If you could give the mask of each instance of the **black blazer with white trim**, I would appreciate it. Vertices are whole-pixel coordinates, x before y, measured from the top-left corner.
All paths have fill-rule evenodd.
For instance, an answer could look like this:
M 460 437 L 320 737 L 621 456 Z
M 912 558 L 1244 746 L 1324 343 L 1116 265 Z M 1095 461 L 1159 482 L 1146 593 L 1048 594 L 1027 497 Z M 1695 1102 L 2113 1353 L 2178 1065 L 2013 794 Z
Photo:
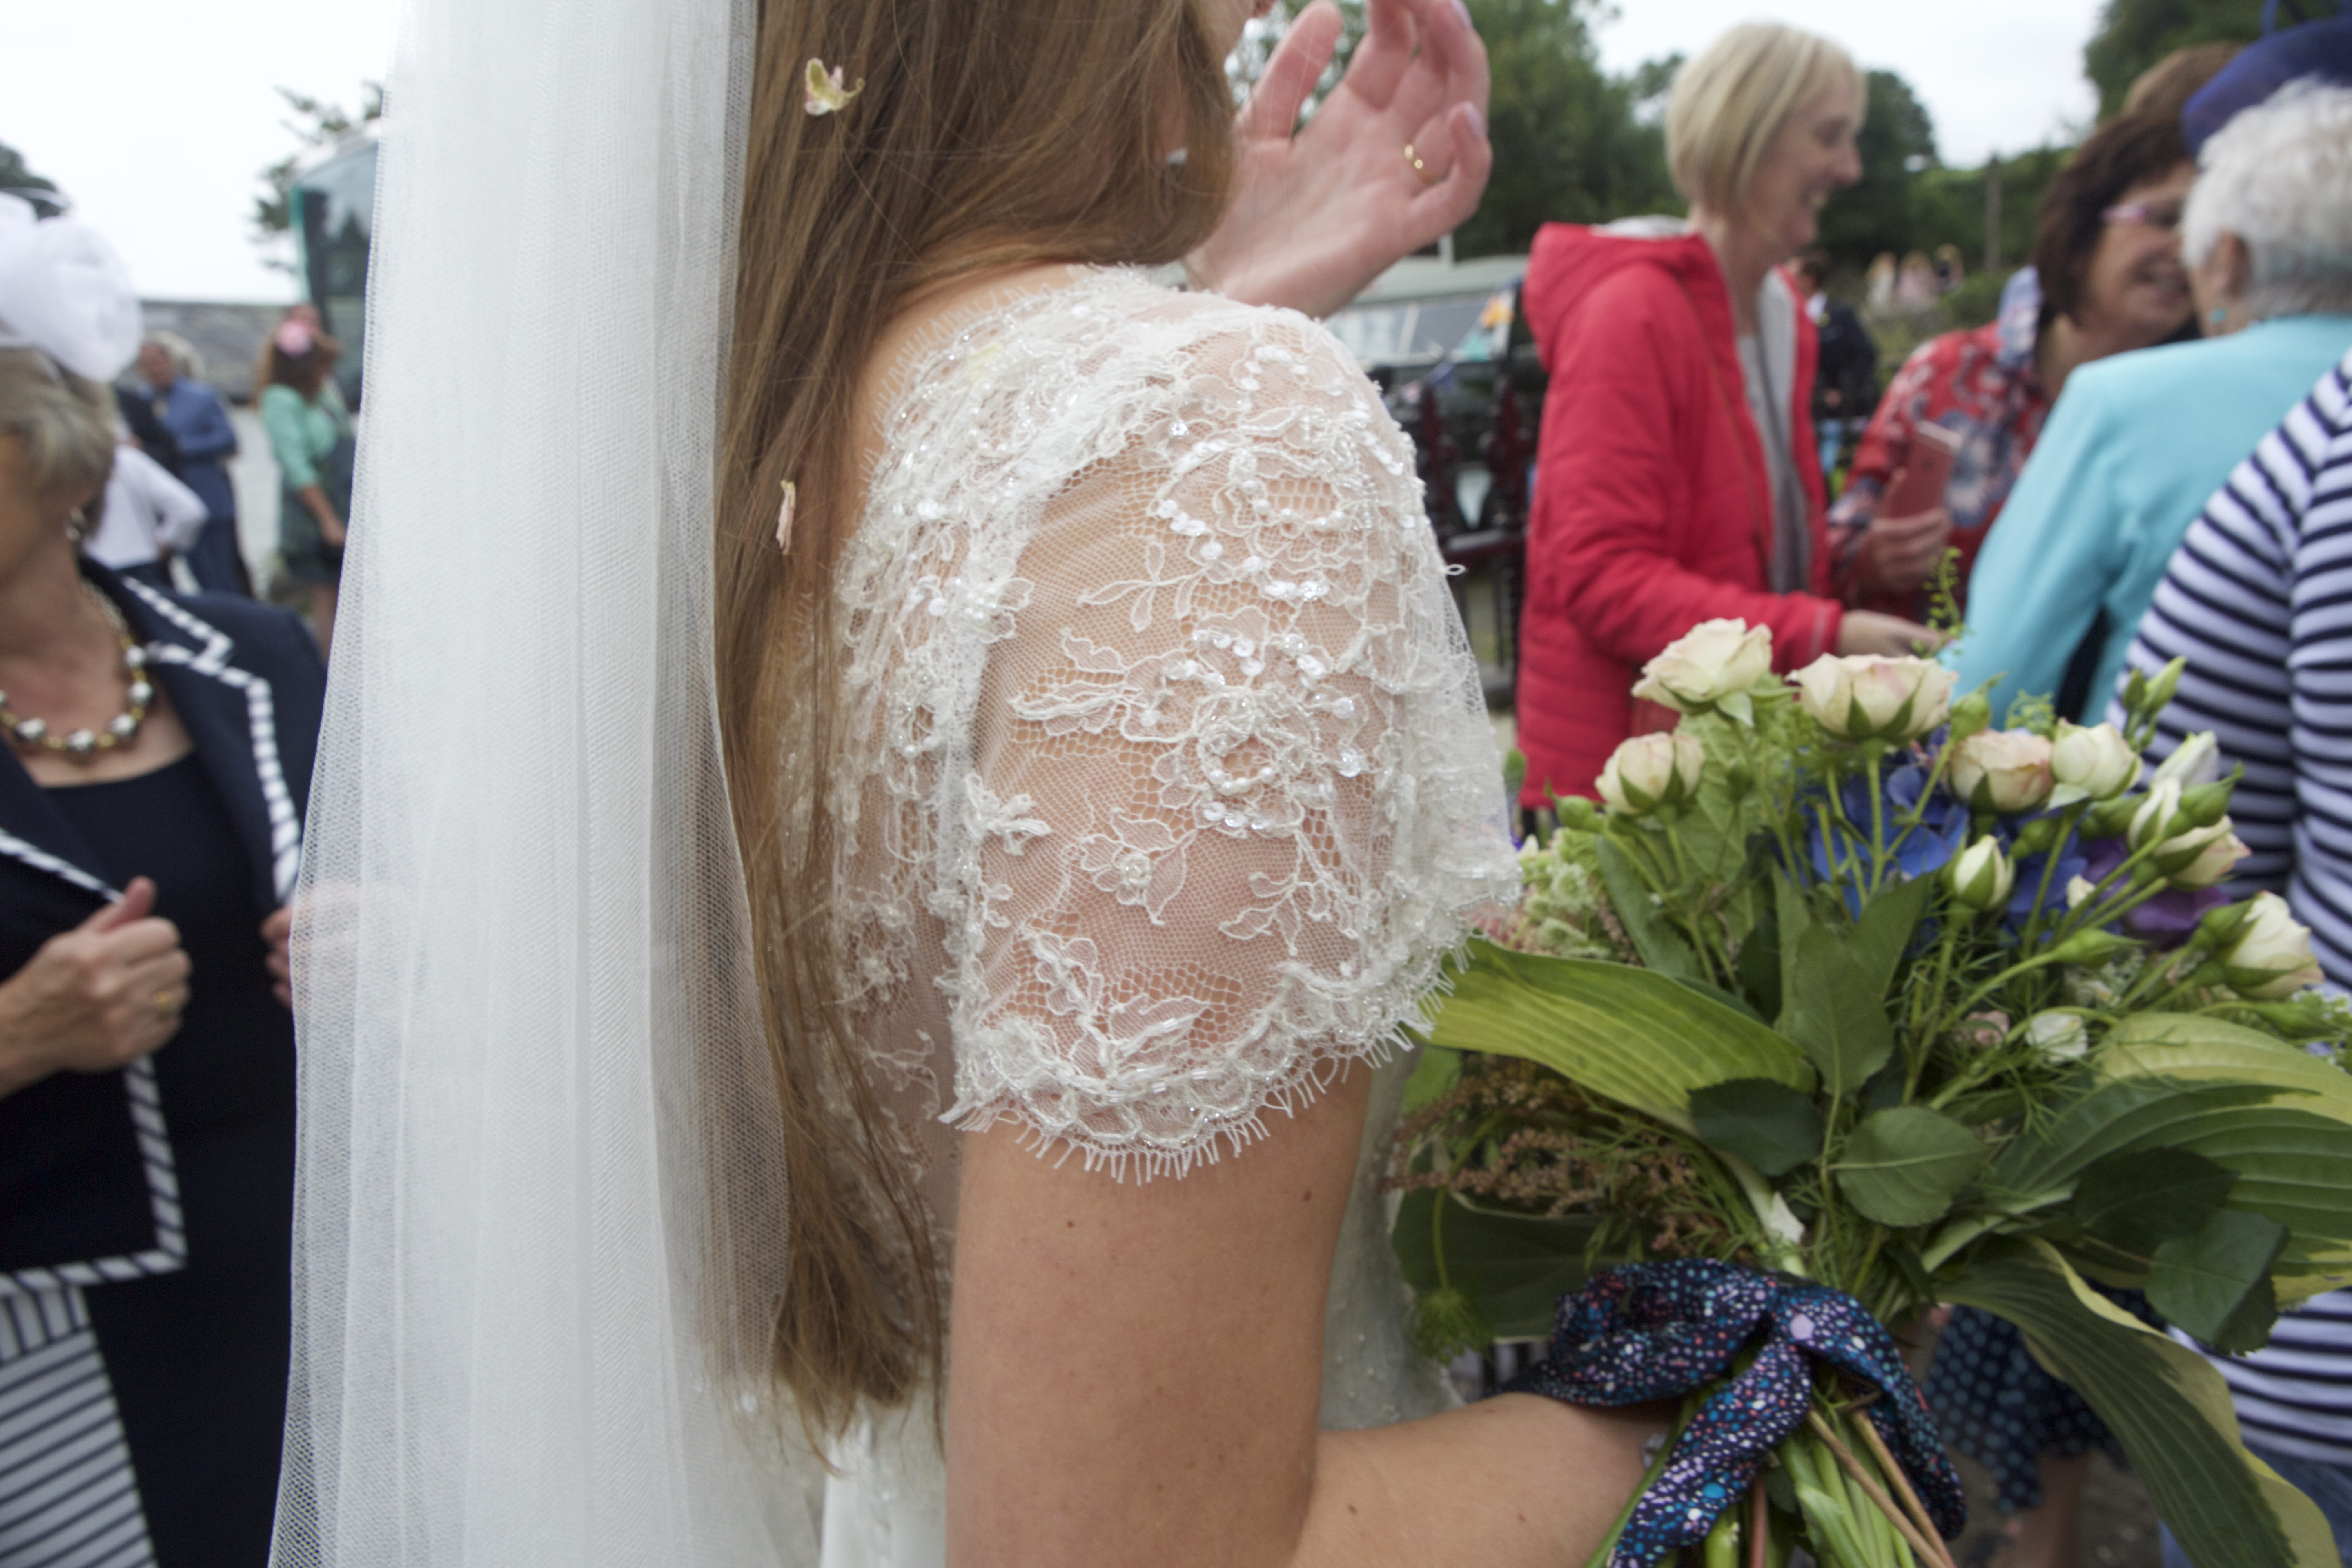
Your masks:
M 263 910 L 281 905 L 293 890 L 323 704 L 325 671 L 315 640 L 294 616 L 240 597 L 165 595 L 84 562 L 85 574 L 121 609 L 234 826 Z M 152 1062 L 105 1074 L 61 1073 L 0 1100 L 0 1295 L 91 1285 L 173 1270 L 186 1258 L 168 1131 L 169 1107 L 160 1103 Z M 48 939 L 78 925 L 115 895 L 78 833 L 8 749 L 0 745 L 0 979 L 16 973 Z

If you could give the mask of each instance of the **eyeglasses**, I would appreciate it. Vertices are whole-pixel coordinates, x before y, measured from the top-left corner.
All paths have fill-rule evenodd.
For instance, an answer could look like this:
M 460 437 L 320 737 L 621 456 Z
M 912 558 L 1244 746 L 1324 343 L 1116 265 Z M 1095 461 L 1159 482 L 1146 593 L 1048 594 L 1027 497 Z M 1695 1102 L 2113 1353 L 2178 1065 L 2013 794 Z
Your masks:
M 2106 224 L 2143 226 L 2170 231 L 2178 229 L 2182 217 L 2182 208 L 2178 205 L 2138 202 L 2108 206 L 2101 211 L 2100 217 Z

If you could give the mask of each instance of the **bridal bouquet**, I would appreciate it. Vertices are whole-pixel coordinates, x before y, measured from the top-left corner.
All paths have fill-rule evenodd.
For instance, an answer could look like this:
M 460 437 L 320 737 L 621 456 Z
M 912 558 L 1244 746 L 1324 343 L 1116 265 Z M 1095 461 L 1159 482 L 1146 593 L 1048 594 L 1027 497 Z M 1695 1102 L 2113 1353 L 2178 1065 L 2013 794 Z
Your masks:
M 2131 680 L 2126 725 L 2075 726 L 2025 702 L 2004 731 L 1932 660 L 1826 657 L 1786 680 L 1771 675 L 1769 630 L 1720 620 L 1700 626 L 1647 667 L 1634 694 L 1678 712 L 1675 729 L 1627 741 L 1599 780 L 1606 805 L 1563 801 L 1557 832 L 1523 850 L 1524 901 L 1480 942 L 1434 1014 L 1396 1152 L 1397 1247 L 1417 1291 L 1416 1334 L 1437 1355 L 1507 1339 L 1551 1340 L 1555 1394 L 1612 1404 L 1683 1391 L 1656 1373 L 1702 1369 L 1643 1490 L 1594 1563 L 1780 1563 L 1800 1543 L 1827 1568 L 1942 1568 L 1964 1504 L 1891 1337 L 1937 1302 L 1973 1304 L 2018 1324 L 2037 1356 L 2101 1414 L 2200 1568 L 2335 1563 L 2319 1512 L 2241 1446 L 2226 1390 L 2206 1362 L 2095 1289 L 2137 1289 L 2163 1320 L 2223 1352 L 2261 1347 L 2281 1308 L 2352 1278 L 2352 1079 L 2335 1058 L 2352 1011 L 2320 993 L 2306 934 L 2271 893 L 2236 900 L 2217 889 L 2242 855 L 2210 736 L 2195 737 L 2152 772 L 2139 757 L 2179 672 Z

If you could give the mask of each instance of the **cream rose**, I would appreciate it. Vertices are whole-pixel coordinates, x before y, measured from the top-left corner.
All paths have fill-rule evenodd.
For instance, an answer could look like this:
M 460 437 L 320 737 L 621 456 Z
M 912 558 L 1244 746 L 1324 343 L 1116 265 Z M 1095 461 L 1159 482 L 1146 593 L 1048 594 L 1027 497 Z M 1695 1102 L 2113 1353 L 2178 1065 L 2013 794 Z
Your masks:
M 1880 739 L 1901 742 L 1915 739 L 1943 723 L 1950 712 L 1956 676 L 1934 661 L 1914 658 L 1823 655 L 1795 676 L 1802 708 L 1830 734 L 1847 740 Z
M 2285 900 L 2267 891 L 2255 895 L 2251 913 L 2235 940 L 2221 956 L 2230 986 L 2242 995 L 2255 1000 L 2277 1000 L 2322 982 L 2325 977 L 2312 952 L 2309 931 L 2294 919 Z
M 2055 785 L 2048 803 L 2055 808 L 2084 800 L 2105 800 L 2121 794 L 2137 783 L 2141 772 L 2141 761 L 2123 735 L 2111 722 L 2084 728 L 2062 720 L 2052 750 L 2052 772 Z
M 1680 805 L 1696 795 L 1706 762 L 1704 747 L 1696 736 L 1676 732 L 1634 736 L 1620 745 L 1605 765 L 1596 786 L 1604 800 L 1614 809 L 1633 816 L 1644 815 L 1664 805 Z
M 1753 717 L 1748 689 L 1771 668 L 1771 639 L 1769 626 L 1749 626 L 1743 619 L 1717 619 L 1700 623 L 1645 665 L 1632 695 L 1687 713 L 1717 708 L 1745 722 Z
M 2036 809 L 2050 796 L 2053 788 L 2052 742 L 2029 731 L 1985 731 L 1953 743 L 1947 777 L 1953 793 L 1975 810 L 2016 814 Z

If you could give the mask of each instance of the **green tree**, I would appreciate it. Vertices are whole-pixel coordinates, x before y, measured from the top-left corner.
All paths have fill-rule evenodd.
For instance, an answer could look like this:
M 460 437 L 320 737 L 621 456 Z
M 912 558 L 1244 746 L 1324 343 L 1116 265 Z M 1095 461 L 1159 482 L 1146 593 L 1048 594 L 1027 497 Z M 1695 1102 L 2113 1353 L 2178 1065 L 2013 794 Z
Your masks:
M 2099 91 L 2101 118 L 2118 112 L 2130 85 L 2140 74 L 2176 49 L 2207 43 L 2248 41 L 2261 34 L 2264 0 L 2106 0 L 2098 28 L 2084 48 L 2085 71 Z M 2282 0 L 2278 10 L 2280 26 L 2336 14 L 2334 0 Z
M 1873 70 L 1867 74 L 1867 115 L 1857 142 L 1864 175 L 1856 185 L 1833 195 L 1822 211 L 1821 243 L 1839 266 L 1860 269 L 1883 250 L 1901 255 L 1911 248 L 1927 248 L 1952 237 L 1922 235 L 1916 195 L 1920 175 L 1938 162 L 1932 120 L 1906 81 L 1893 71 Z
M 34 172 L 18 151 L 6 143 L 0 142 L 0 189 L 26 197 L 41 216 L 52 216 L 62 209 L 62 204 L 43 200 L 37 193 L 55 192 L 58 188 L 53 181 Z
M 1670 73 L 1671 66 L 1655 65 L 1630 79 L 1612 78 L 1601 68 L 1588 23 L 1595 0 L 1469 0 L 1472 16 L 1488 50 L 1494 79 L 1488 126 L 1496 162 L 1481 207 L 1455 236 L 1457 254 L 1468 256 L 1524 251 L 1544 221 L 1600 222 L 1643 213 L 1684 210 L 1666 174 L 1662 134 L 1653 118 L 1637 112 Z
M 331 144 L 383 114 L 383 88 L 379 82 L 362 82 L 361 108 L 356 118 L 337 104 L 281 87 L 276 89 L 292 113 L 280 123 L 300 143 L 295 151 L 259 172 L 267 192 L 256 196 L 252 219 L 256 243 L 270 247 L 291 227 L 291 195 L 299 163 L 313 148 Z M 290 269 L 290 264 L 272 260 L 271 265 Z

